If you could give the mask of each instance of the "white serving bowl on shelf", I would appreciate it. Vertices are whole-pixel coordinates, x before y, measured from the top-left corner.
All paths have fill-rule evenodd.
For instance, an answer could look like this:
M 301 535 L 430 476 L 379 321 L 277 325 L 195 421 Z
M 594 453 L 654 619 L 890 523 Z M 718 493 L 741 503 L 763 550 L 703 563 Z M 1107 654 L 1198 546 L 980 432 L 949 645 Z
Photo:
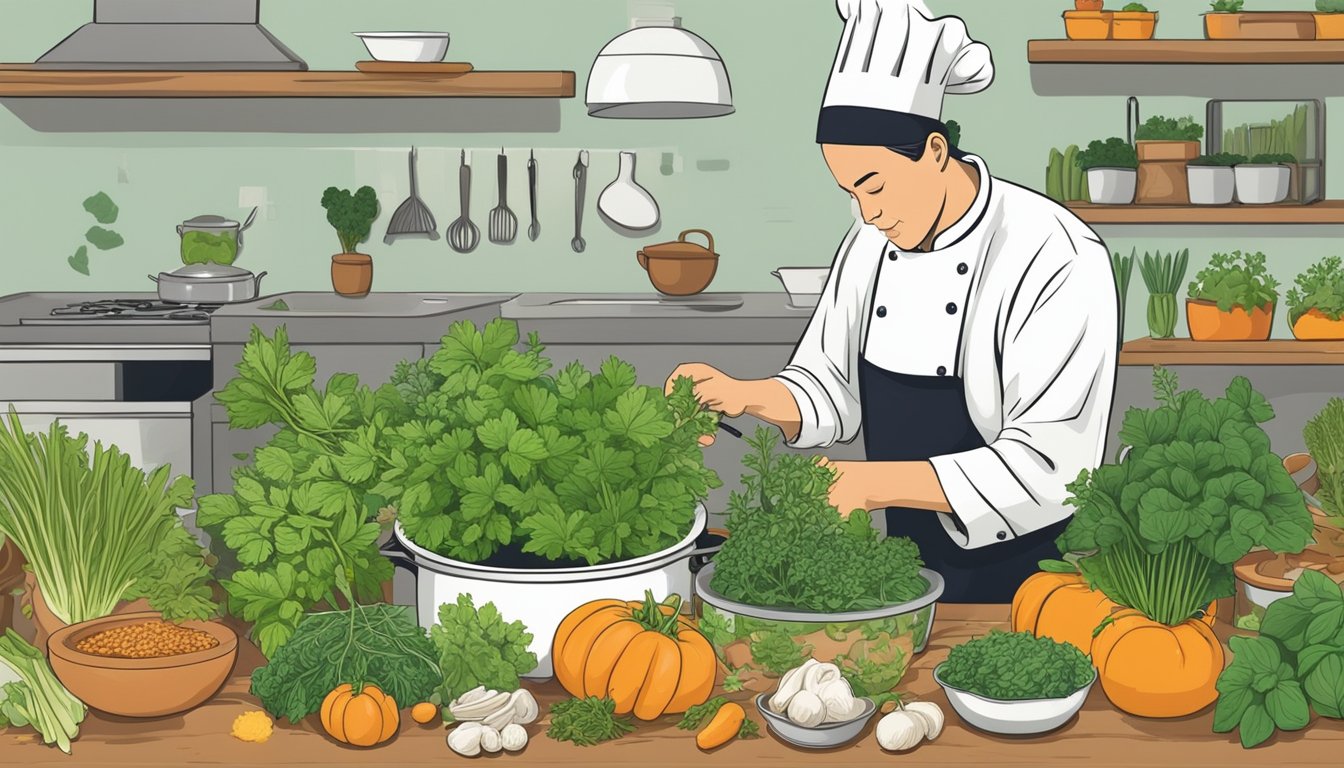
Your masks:
M 378 61 L 410 63 L 428 63 L 442 61 L 449 47 L 450 37 L 448 32 L 356 32 L 355 35 L 361 39 L 372 58 Z

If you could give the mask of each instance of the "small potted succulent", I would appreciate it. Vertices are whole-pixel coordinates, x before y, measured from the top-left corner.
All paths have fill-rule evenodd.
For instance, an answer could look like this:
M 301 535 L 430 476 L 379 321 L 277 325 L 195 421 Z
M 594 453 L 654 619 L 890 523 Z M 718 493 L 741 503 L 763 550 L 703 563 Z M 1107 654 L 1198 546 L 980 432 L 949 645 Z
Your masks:
M 1287 292 L 1289 307 L 1289 322 L 1294 338 L 1301 340 L 1344 340 L 1344 269 L 1339 256 L 1331 256 L 1309 267 L 1307 271 L 1297 276 L 1294 287 Z
M 1316 12 L 1314 16 L 1316 39 L 1323 39 L 1335 40 L 1344 39 L 1344 0 L 1316 0 Z
M 1112 24 L 1112 38 L 1118 40 L 1148 40 L 1154 38 L 1155 30 L 1158 19 L 1158 13 L 1150 10 L 1141 3 L 1128 3 L 1118 12 L 1114 13 Z
M 1197 205 L 1227 205 L 1235 200 L 1236 182 L 1234 166 L 1247 162 L 1247 158 L 1243 155 L 1228 153 L 1219 153 L 1211 155 L 1202 155 L 1190 161 L 1186 168 L 1190 202 Z
M 1103 0 L 1075 0 L 1075 11 L 1064 11 L 1066 38 L 1074 40 L 1102 40 L 1111 39 L 1114 13 L 1103 10 Z
M 1176 294 L 1187 270 L 1189 253 L 1187 249 L 1180 252 L 1164 255 L 1160 253 L 1151 254 L 1145 253 L 1140 264 L 1141 276 L 1150 294 L 1147 307 L 1147 320 L 1151 339 L 1167 339 L 1173 337 L 1177 316 Z
M 1136 202 L 1140 204 L 1165 204 L 1184 205 L 1190 203 L 1185 165 L 1200 155 L 1200 141 L 1204 133 L 1203 128 L 1191 116 L 1177 119 L 1154 115 L 1135 131 L 1136 149 L 1139 161 Z
M 1256 155 L 1246 163 L 1239 164 L 1235 167 L 1236 191 L 1238 201 L 1245 204 L 1274 204 L 1282 202 L 1288 198 L 1292 185 L 1292 166 L 1298 162 L 1294 155 L 1283 153 L 1266 153 Z
M 1086 171 L 1090 201 L 1095 204 L 1119 205 L 1134 203 L 1137 180 L 1138 159 L 1135 148 L 1121 138 L 1113 137 L 1104 141 L 1093 140 L 1086 149 L 1078 153 L 1076 160 L 1078 166 Z
M 1189 297 L 1186 303 L 1187 321 L 1192 340 L 1200 341 L 1255 341 L 1269 339 L 1277 293 L 1278 283 L 1268 272 L 1264 253 L 1244 254 L 1239 250 L 1229 254 L 1214 254 L 1208 267 L 1198 273 L 1189 286 Z
M 370 292 L 373 275 L 372 256 L 356 252 L 359 245 L 367 240 L 373 223 L 379 215 L 379 205 L 375 191 L 370 186 L 363 186 L 354 193 L 334 187 L 326 189 L 322 198 L 322 206 L 327 212 L 327 220 L 336 231 L 342 247 L 342 252 L 333 256 L 331 271 L 333 288 L 338 295 L 354 298 L 366 296 Z

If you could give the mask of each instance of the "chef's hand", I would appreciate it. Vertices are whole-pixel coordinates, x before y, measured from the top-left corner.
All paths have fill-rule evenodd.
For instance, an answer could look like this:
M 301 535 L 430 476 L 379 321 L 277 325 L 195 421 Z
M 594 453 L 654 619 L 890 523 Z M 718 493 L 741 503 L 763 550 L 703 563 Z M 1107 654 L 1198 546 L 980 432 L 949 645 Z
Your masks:
M 840 513 L 841 517 L 846 519 L 856 510 L 870 511 L 881 506 L 874 502 L 875 491 L 881 481 L 876 465 L 862 461 L 833 461 L 824 457 L 818 457 L 817 464 L 835 469 L 837 475 L 829 491 L 829 501 Z
M 702 363 L 690 363 L 681 365 L 673 371 L 666 382 L 665 391 L 670 395 L 676 380 L 682 377 L 689 377 L 693 380 L 696 398 L 709 409 L 731 418 L 741 416 L 750 405 L 750 383 L 735 379 L 713 367 Z M 712 434 L 699 439 L 700 444 L 704 446 L 712 445 L 716 439 Z

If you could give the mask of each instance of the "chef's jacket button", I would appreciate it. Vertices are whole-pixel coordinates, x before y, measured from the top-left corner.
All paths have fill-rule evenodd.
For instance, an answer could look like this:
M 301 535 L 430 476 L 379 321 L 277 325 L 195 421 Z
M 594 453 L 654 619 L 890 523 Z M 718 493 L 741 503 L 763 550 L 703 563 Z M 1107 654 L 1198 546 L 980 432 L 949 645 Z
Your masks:
M 879 306 L 876 310 L 876 315 L 880 318 L 886 317 L 887 311 L 886 306 Z
M 996 534 L 996 538 L 1001 541 L 1005 540 L 1007 537 L 1006 532 L 1001 531 Z
M 937 369 L 937 376 L 945 376 L 947 372 L 946 367 L 940 365 Z
M 957 273 L 960 275 L 965 275 L 968 271 L 968 264 L 962 263 L 957 266 Z
M 897 251 L 893 250 L 888 253 L 888 258 L 892 261 L 897 261 L 898 257 Z
M 946 310 L 949 315 L 957 313 L 957 305 L 954 303 L 947 303 Z

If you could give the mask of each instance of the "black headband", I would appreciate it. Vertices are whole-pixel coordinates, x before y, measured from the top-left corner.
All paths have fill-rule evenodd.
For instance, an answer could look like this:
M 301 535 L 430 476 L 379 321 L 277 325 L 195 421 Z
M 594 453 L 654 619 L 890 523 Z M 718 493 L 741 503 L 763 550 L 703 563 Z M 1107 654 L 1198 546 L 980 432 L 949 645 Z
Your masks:
M 828 144 L 870 146 L 899 146 L 924 142 L 931 133 L 938 132 L 948 136 L 948 129 L 944 123 L 936 119 L 916 114 L 853 106 L 829 106 L 822 108 L 818 122 L 817 144 Z

